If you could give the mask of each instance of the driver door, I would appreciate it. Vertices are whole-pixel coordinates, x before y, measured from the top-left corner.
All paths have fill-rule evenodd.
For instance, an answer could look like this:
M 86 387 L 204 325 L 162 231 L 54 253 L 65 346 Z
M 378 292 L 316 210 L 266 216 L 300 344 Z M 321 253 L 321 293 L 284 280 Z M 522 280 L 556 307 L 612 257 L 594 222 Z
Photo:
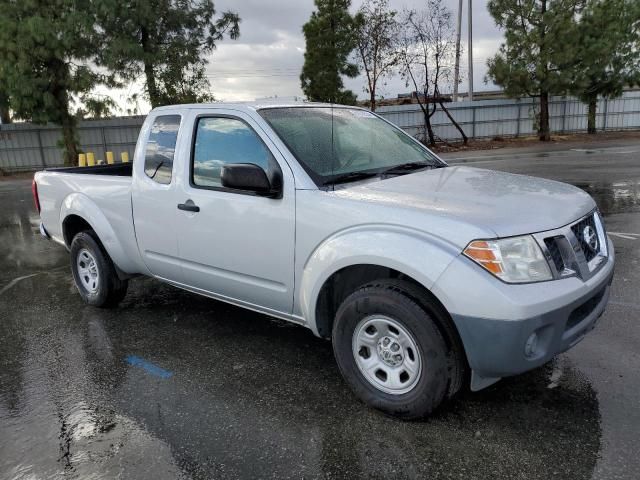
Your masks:
M 277 312 L 290 313 L 292 309 L 294 278 L 295 190 L 292 172 L 273 144 L 251 117 L 241 112 L 216 109 L 206 113 L 199 109 L 194 115 L 194 130 L 190 157 L 185 163 L 184 180 L 181 185 L 180 203 L 192 203 L 199 211 L 177 211 L 178 246 L 185 282 L 189 286 L 226 300 L 232 300 L 249 307 L 256 305 Z M 270 179 L 277 173 L 282 176 L 283 192 L 281 198 L 270 198 L 222 187 L 220 178 L 222 166 L 226 163 L 253 163 L 264 169 Z

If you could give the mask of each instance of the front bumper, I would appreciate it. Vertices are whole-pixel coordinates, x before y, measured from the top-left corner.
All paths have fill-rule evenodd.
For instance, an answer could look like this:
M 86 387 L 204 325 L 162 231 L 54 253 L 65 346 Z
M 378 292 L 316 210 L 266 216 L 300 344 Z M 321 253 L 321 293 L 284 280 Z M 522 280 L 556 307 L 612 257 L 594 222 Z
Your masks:
M 465 259 L 457 259 L 438 281 L 433 293 L 441 297 L 459 331 L 472 372 L 472 390 L 479 390 L 504 377 L 518 374 L 542 365 L 558 354 L 574 346 L 593 328 L 605 309 L 608 300 L 614 270 L 615 256 L 612 243 L 608 240 L 609 254 L 606 262 L 595 275 L 586 281 L 576 278 L 571 278 L 524 285 L 509 285 L 487 276 L 485 272 L 480 272 Z M 534 331 L 537 335 L 537 345 L 529 355 L 525 355 L 525 344 Z

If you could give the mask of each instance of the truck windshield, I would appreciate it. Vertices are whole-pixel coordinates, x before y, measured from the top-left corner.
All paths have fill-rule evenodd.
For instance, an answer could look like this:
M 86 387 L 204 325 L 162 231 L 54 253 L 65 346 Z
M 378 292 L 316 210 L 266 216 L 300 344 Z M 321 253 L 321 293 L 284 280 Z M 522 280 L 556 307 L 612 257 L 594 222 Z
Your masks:
M 359 180 L 369 177 L 391 174 L 398 175 L 409 173 L 418 169 L 443 167 L 447 166 L 425 148 L 410 138 L 399 129 L 389 124 L 368 111 L 353 108 L 335 107 L 291 107 L 287 108 L 267 108 L 259 110 L 260 115 L 267 121 L 318 185 L 324 185 Z

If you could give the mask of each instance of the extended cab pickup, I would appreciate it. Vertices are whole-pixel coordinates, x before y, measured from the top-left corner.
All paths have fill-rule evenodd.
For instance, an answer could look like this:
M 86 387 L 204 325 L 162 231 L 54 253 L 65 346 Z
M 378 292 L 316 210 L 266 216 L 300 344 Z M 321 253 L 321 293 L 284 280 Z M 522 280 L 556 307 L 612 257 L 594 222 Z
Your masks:
M 356 394 L 365 402 L 388 413 L 408 418 L 423 417 L 466 384 L 476 391 L 502 378 L 536 368 L 577 343 L 592 329 L 607 305 L 614 267 L 614 252 L 593 199 L 579 188 L 553 181 L 447 164 L 406 133 L 371 112 L 362 109 L 322 104 L 266 105 L 250 104 L 212 104 L 163 107 L 152 110 L 142 127 L 132 164 L 50 169 L 35 174 L 33 189 L 43 235 L 64 245 L 70 252 L 73 277 L 84 302 L 98 307 L 115 306 L 125 295 L 129 278 L 140 273 L 184 289 L 303 325 L 319 336 L 331 339 L 339 369 Z

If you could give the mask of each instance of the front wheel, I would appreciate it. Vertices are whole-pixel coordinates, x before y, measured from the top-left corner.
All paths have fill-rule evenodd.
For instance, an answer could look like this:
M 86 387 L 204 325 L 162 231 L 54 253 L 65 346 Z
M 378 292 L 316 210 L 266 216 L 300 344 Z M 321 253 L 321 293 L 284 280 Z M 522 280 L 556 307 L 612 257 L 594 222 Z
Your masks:
M 332 334 L 334 353 L 341 372 L 357 396 L 366 403 L 388 414 L 408 419 L 419 418 L 430 414 L 442 401 L 446 395 L 449 380 L 448 369 L 448 348 L 436 324 L 429 314 L 405 292 L 388 284 L 382 283 L 364 286 L 346 298 L 337 311 Z
M 115 266 L 95 235 L 92 231 L 87 231 L 76 234 L 71 245 L 71 267 L 76 286 L 83 300 L 89 305 L 108 308 L 116 306 L 126 295 L 128 281 L 120 279 L 116 272 Z

